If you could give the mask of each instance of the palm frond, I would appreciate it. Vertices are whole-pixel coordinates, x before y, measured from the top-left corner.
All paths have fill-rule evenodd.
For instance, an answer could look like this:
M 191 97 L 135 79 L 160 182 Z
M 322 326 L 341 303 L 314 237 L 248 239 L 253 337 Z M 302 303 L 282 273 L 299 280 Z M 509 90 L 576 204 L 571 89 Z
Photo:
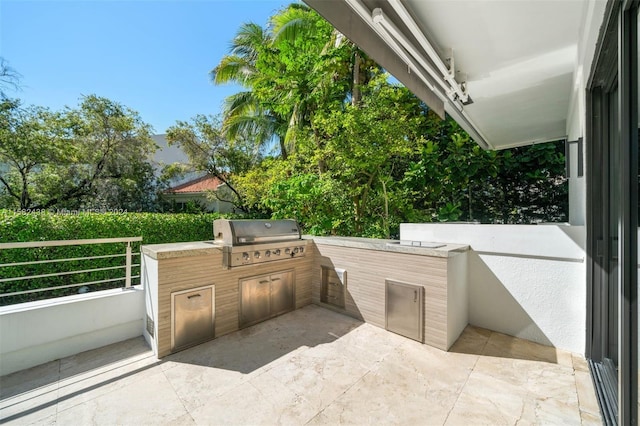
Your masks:
M 252 77 L 256 71 L 254 66 L 244 58 L 236 55 L 229 55 L 223 57 L 220 62 L 209 74 L 211 79 L 214 84 L 223 84 L 233 82 L 245 85 Z
M 314 23 L 305 17 L 298 17 L 296 18 L 281 22 L 278 26 L 274 26 L 273 44 L 276 45 L 284 41 L 293 42 L 312 30 Z
M 268 33 L 259 25 L 251 22 L 242 24 L 232 41 L 230 47 L 230 52 L 234 55 L 242 57 L 251 62 L 257 58 L 260 48 L 270 43 Z

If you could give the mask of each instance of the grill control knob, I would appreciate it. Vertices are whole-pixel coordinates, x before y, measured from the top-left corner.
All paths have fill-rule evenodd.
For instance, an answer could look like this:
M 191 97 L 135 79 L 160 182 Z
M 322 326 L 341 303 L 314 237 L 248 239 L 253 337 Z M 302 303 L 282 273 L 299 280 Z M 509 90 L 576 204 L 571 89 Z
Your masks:
M 248 261 L 250 258 L 249 253 L 245 252 L 243 252 L 242 257 L 244 261 Z
M 301 246 L 299 249 L 300 253 L 303 253 L 305 249 L 303 249 L 305 248 Z
M 291 254 L 291 250 L 292 249 L 288 248 L 285 250 L 285 254 L 287 255 Z
M 271 253 L 271 251 L 270 250 L 266 250 L 265 253 L 265 257 L 268 257 L 266 258 L 270 257 Z
M 293 253 L 296 254 L 299 252 L 299 248 L 297 247 L 293 249 Z
M 261 254 L 260 253 L 259 251 L 255 251 L 254 256 L 257 259 L 259 259 Z
M 274 252 L 275 255 L 279 256 L 281 255 L 281 251 L 280 249 L 276 249 Z

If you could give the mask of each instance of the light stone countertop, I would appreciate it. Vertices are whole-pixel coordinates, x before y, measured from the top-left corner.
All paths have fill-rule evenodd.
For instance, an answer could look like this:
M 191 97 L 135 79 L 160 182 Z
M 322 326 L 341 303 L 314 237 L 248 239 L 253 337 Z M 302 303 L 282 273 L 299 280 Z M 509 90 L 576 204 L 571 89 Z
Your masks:
M 319 245 L 328 245 L 353 248 L 382 251 L 434 257 L 451 257 L 470 250 L 470 245 L 452 244 L 437 242 L 433 242 L 434 245 L 442 245 L 439 247 L 423 247 L 410 245 L 412 241 L 403 241 L 401 245 L 399 240 L 393 240 L 353 237 L 329 237 L 305 236 L 302 238 L 312 240 Z
M 144 245 L 141 247 L 142 253 L 149 256 L 153 259 L 158 260 L 172 258 L 196 256 L 211 254 L 221 253 L 222 249 L 221 245 L 217 244 L 212 241 L 202 241 L 198 242 L 183 242 L 159 244 L 148 245 Z
M 317 244 L 381 251 L 436 257 L 451 257 L 467 251 L 471 248 L 467 245 L 440 243 L 435 243 L 443 246 L 432 248 L 400 244 L 399 240 L 392 240 L 354 237 L 322 237 L 306 235 L 302 239 L 313 241 Z M 145 245 L 141 247 L 142 253 L 156 260 L 221 253 L 222 246 L 212 241 L 201 241 L 199 242 L 185 242 Z

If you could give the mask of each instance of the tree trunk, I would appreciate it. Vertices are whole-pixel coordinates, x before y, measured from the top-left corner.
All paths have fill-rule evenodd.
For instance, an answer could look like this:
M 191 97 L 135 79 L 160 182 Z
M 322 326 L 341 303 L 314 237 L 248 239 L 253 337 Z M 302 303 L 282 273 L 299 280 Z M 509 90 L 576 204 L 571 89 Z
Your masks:
M 472 194 L 471 185 L 470 181 L 467 185 L 468 199 L 468 221 L 473 221 L 472 202 Z
M 29 196 L 28 187 L 28 181 L 27 177 L 28 171 L 26 170 L 20 170 L 21 177 L 22 183 L 22 189 L 20 199 L 20 208 L 25 209 L 29 208 L 31 204 L 31 200 Z
M 356 234 L 356 236 L 361 236 L 362 228 L 361 218 L 362 214 L 361 209 L 361 200 L 360 200 L 356 197 L 354 197 L 354 230 Z
M 281 158 L 284 160 L 287 160 L 288 156 L 285 143 L 284 138 L 279 138 L 279 142 L 281 154 Z
M 359 52 L 357 48 L 354 54 L 353 77 L 352 100 L 352 105 L 357 106 L 360 102 L 362 97 L 361 90 L 361 83 L 362 85 L 361 76 L 361 57 Z
M 386 238 L 390 240 L 389 217 L 389 203 L 388 196 L 386 188 L 386 183 L 382 178 L 381 181 L 383 192 L 384 204 L 383 227 L 385 234 Z
M 313 130 L 314 134 L 314 138 L 318 152 L 322 152 L 323 148 L 324 148 L 324 144 L 316 128 L 314 126 Z M 319 176 L 326 172 L 327 168 L 326 162 L 322 155 L 320 155 L 318 161 L 318 172 Z

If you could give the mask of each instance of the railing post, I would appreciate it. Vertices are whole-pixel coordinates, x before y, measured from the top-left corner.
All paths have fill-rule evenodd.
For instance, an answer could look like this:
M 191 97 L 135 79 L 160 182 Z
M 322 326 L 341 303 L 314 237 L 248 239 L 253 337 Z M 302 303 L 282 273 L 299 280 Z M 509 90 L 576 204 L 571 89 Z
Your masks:
M 131 275 L 132 255 L 131 242 L 127 242 L 126 253 L 126 265 L 125 272 L 126 270 L 125 281 L 125 288 L 130 288 L 131 286 Z

